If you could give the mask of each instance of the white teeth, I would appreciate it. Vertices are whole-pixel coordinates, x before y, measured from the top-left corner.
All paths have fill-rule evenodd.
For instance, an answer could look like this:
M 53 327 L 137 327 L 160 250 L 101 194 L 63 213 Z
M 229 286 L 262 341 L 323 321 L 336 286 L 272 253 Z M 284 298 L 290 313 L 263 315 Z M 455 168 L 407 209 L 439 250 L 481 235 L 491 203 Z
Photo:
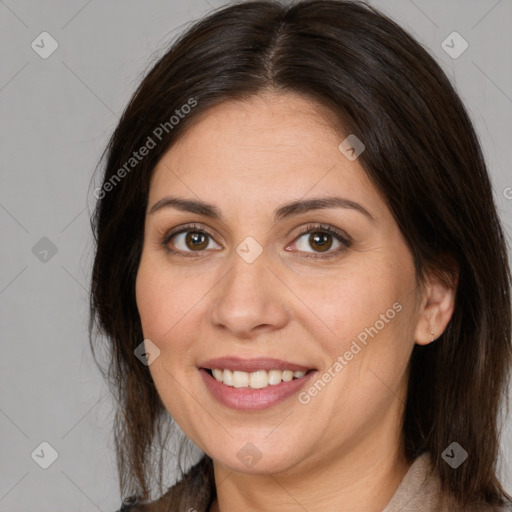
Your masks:
M 219 377 L 216 376 L 216 379 L 221 382 L 229 386 L 234 386 L 233 376 L 233 372 L 229 370 L 218 370 L 219 374 Z
M 248 387 L 255 389 L 261 389 L 271 385 L 276 385 L 282 382 L 288 382 L 294 379 L 303 377 L 307 371 L 275 370 L 266 371 L 262 370 L 249 373 L 241 371 L 234 371 L 218 369 L 212 369 L 212 374 L 217 381 L 229 386 L 237 388 Z
M 289 370 L 285 370 L 284 372 L 283 370 L 282 378 L 284 382 L 288 382 L 292 380 L 293 380 L 293 372 Z
M 268 375 L 266 371 L 257 371 L 249 374 L 249 387 L 256 389 L 264 388 L 268 386 Z
M 268 383 L 271 385 L 276 385 L 280 383 L 281 382 L 282 372 L 279 370 L 270 370 L 268 373 Z
M 249 383 L 249 375 L 247 372 L 235 371 L 233 373 L 233 384 L 235 388 L 246 387 L 248 387 Z

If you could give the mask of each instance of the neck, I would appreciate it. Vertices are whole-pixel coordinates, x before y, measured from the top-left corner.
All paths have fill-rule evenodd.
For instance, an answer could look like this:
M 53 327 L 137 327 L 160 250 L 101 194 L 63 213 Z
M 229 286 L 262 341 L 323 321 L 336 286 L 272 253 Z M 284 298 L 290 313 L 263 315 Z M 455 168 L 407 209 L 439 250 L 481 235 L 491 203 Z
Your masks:
M 330 457 L 323 457 L 315 462 L 305 461 L 300 465 L 282 473 L 248 474 L 233 471 L 214 460 L 214 470 L 217 495 L 209 512 L 224 512 L 235 510 L 266 512 L 275 511 L 278 505 L 280 512 L 295 512 L 301 509 L 311 512 L 330 510 L 358 512 L 382 512 L 396 490 L 410 466 L 406 461 L 396 424 L 390 422 L 388 428 L 382 424 L 377 425 L 374 431 L 358 440 L 353 440 L 337 452 L 330 451 Z

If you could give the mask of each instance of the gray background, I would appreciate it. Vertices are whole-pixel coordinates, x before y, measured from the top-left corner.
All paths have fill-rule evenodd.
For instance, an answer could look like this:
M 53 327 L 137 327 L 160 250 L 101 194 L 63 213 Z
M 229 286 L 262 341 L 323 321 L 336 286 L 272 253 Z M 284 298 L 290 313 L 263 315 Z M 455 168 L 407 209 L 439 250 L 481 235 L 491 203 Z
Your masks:
M 92 175 L 101 153 L 125 105 L 151 60 L 192 20 L 227 2 L 220 1 L 120 0 L 59 0 L 39 2 L 0 0 L 0 169 L 0 234 L 0 329 L 4 353 L 0 360 L 0 511 L 5 512 L 114 511 L 120 506 L 111 440 L 112 404 L 106 385 L 93 364 L 87 340 L 87 291 L 92 252 L 89 218 L 94 203 Z M 493 180 L 496 201 L 510 238 L 512 211 L 511 137 L 512 117 L 512 0 L 435 0 L 380 0 L 372 2 L 410 31 L 436 57 L 455 84 L 478 130 Z M 502 442 L 502 477 L 507 489 L 512 492 L 512 422 L 508 418 Z M 458 31 L 470 46 L 460 57 L 453 59 L 440 45 L 451 32 Z M 45 30 L 59 43 L 56 51 L 44 60 L 30 45 Z M 58 452 L 58 457 L 48 469 L 42 469 L 31 455 L 44 440 Z

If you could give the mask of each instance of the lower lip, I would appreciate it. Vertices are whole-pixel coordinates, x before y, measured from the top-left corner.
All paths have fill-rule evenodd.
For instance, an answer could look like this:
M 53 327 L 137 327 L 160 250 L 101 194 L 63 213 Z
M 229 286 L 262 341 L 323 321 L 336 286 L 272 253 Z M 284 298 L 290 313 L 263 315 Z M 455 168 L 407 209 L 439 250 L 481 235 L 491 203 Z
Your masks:
M 310 379 L 317 371 L 311 371 L 303 377 L 287 382 L 282 382 L 277 385 L 270 385 L 263 389 L 241 388 L 231 387 L 219 382 L 204 369 L 200 369 L 200 373 L 207 387 L 216 399 L 225 406 L 238 410 L 260 410 L 277 404 L 285 400 L 299 391 Z

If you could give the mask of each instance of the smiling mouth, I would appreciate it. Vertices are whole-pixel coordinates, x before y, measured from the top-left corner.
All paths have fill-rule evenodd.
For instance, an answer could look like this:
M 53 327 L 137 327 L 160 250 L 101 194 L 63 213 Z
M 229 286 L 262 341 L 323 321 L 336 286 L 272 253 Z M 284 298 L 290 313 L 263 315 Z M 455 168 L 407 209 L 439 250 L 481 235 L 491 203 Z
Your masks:
M 280 369 L 264 370 L 260 370 L 249 372 L 216 368 L 210 369 L 205 367 L 204 370 L 218 382 L 230 387 L 238 388 L 257 389 L 263 389 L 272 386 L 276 386 L 284 382 L 288 382 L 302 378 L 307 374 L 315 370 L 312 369 L 306 371 L 278 370 Z

